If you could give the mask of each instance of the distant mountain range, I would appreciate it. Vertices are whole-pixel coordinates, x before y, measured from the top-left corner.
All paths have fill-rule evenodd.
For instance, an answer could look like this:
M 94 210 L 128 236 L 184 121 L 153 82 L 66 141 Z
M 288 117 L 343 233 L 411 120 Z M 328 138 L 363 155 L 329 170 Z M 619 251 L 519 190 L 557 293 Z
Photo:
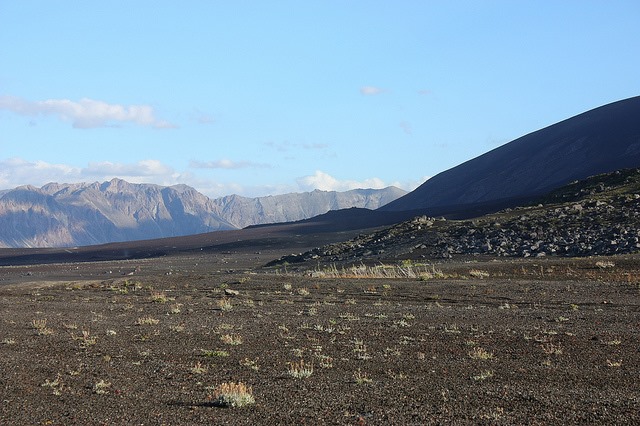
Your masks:
M 410 193 L 382 207 L 382 211 L 396 211 L 419 210 L 432 215 L 471 216 L 519 204 L 573 181 L 586 178 L 593 175 L 615 171 L 620 169 L 640 167 L 640 97 L 634 97 L 599 107 L 524 136 L 435 176 Z
M 301 220 L 325 213 L 330 210 L 357 207 L 375 209 L 405 194 L 403 190 L 393 187 L 378 190 L 360 189 L 344 192 L 317 191 L 255 198 L 247 198 L 234 195 L 212 200 L 185 184 L 168 187 L 149 184 L 133 184 L 116 178 L 108 182 L 68 184 L 49 183 L 41 188 L 26 186 L 0 192 L 0 247 L 69 247 L 100 244 L 112 242 L 171 237 L 242 228 L 250 225 Z

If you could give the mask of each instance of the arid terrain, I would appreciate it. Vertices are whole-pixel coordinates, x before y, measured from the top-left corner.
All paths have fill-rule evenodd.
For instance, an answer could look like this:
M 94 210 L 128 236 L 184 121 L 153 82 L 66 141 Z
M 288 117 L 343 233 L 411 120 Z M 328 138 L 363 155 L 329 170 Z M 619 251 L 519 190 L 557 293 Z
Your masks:
M 637 424 L 640 420 L 640 352 L 640 255 L 584 258 L 505 259 L 479 256 L 420 264 L 408 261 L 350 268 L 324 263 L 294 274 L 285 267 L 260 268 L 270 260 L 286 253 L 237 250 L 224 253 L 187 253 L 149 259 L 0 267 L 0 366 L 0 424 L 32 425 L 319 424 L 371 425 L 472 424 Z M 225 407 L 219 393 L 232 388 L 250 393 L 254 402 L 241 407 Z
M 0 390 L 0 424 L 41 425 L 343 424 L 350 425 L 497 424 L 640 424 L 640 253 L 640 169 L 596 176 L 552 193 L 542 202 L 465 221 L 421 216 L 384 228 L 380 217 L 358 209 L 331 213 L 309 221 L 175 238 L 65 249 L 0 249 Z M 381 217 L 389 222 L 400 216 Z

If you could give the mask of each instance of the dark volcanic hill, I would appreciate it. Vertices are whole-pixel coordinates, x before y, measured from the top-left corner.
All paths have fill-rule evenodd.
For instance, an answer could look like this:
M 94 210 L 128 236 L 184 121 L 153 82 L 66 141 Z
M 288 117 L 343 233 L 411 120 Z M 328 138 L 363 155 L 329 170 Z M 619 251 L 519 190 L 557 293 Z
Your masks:
M 240 228 L 249 225 L 302 220 L 335 209 L 358 207 L 374 209 L 404 194 L 402 190 L 393 187 L 377 190 L 359 189 L 342 193 L 321 191 L 255 198 L 232 196 L 212 200 L 185 184 L 169 187 L 147 184 L 133 184 L 117 178 L 109 182 L 99 183 L 60 184 L 51 183 L 39 188 L 24 186 L 0 192 L 0 247 L 69 247 L 180 236 Z
M 412 192 L 380 208 L 385 211 L 422 210 L 427 214 L 444 215 L 473 216 L 475 212 L 484 212 L 516 205 L 528 199 L 544 194 L 569 182 L 597 174 L 640 166 L 640 96 L 602 106 L 524 136 L 435 176 Z

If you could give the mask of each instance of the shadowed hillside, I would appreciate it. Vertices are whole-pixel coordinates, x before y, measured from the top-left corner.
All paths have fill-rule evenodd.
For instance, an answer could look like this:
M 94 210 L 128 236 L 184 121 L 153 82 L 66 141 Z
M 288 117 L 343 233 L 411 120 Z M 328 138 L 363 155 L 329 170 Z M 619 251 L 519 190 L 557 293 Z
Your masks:
M 425 210 L 427 214 L 445 215 L 453 211 L 464 217 L 464 212 L 476 209 L 489 211 L 519 204 L 525 200 L 544 194 L 571 181 L 602 173 L 640 166 L 640 97 L 634 97 L 597 108 L 529 134 L 435 176 L 407 195 L 381 208 L 386 211 Z

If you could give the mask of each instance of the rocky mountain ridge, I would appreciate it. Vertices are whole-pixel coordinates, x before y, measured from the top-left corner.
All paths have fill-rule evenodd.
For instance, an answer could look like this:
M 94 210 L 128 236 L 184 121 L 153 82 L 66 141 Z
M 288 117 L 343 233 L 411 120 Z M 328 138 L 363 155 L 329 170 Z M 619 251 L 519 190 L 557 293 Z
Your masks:
M 404 194 L 403 190 L 393 187 L 377 190 L 355 190 L 342 193 L 321 191 L 256 198 L 233 196 L 212 200 L 190 187 L 182 185 L 168 187 L 150 184 L 133 184 L 120 179 L 114 179 L 108 182 L 66 184 L 50 183 L 40 188 L 25 186 L 0 192 L 0 247 L 70 247 L 146 239 L 180 236 L 216 231 L 237 229 L 250 225 L 300 220 L 324 213 L 332 209 L 355 207 L 376 208 Z
M 596 176 L 563 187 L 541 198 L 540 203 L 503 211 L 471 220 L 456 221 L 424 216 L 420 216 L 372 234 L 362 235 L 346 242 L 328 245 L 297 255 L 286 256 L 271 264 L 309 262 L 366 262 L 396 259 L 446 259 L 458 256 L 492 255 L 509 257 L 552 256 L 587 256 L 631 253 L 640 251 L 640 169 L 630 169 Z
M 406 194 L 407 192 L 395 187 L 389 187 L 382 189 L 359 189 L 342 192 L 315 190 L 311 192 L 285 194 L 281 195 L 250 198 L 234 195 L 213 199 L 214 211 L 230 223 L 239 228 L 255 225 L 271 223 L 293 222 L 317 216 L 330 211 L 356 207 L 374 210 Z

